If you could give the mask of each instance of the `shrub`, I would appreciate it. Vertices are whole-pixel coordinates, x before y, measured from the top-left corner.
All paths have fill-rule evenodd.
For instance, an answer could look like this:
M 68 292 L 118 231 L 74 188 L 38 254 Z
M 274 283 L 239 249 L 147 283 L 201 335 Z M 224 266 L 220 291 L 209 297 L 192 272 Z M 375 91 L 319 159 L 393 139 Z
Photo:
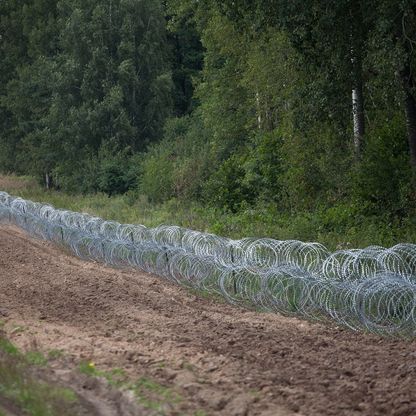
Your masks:
M 211 162 L 208 134 L 198 114 L 191 117 L 174 118 L 168 121 L 165 127 L 164 137 L 161 142 L 150 147 L 147 153 L 143 155 L 140 169 L 139 192 L 147 195 L 151 202 L 160 203 L 175 197 L 183 199 L 200 198 L 202 185 L 209 171 L 213 169 Z
M 366 205 L 368 214 L 375 213 L 389 212 L 393 214 L 402 216 L 408 210 L 410 202 L 408 198 L 410 192 L 411 174 L 405 124 L 401 117 L 395 117 L 369 133 L 366 139 L 366 144 L 361 162 L 354 175 L 354 187 L 353 192 L 360 202 Z

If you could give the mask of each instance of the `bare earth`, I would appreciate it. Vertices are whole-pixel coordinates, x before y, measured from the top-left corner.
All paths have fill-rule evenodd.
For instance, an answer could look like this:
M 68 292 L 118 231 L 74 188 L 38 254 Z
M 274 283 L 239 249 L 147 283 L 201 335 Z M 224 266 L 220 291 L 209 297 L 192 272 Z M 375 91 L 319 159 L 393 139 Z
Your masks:
M 25 349 L 38 348 L 46 352 L 52 349 L 65 350 L 65 360 L 55 365 L 74 369 L 80 361 L 93 361 L 98 369 L 124 368 L 133 379 L 148 377 L 176 391 L 183 399 L 180 403 L 166 404 L 165 413 L 169 415 L 193 415 L 202 408 L 206 415 L 242 416 L 247 415 L 277 416 L 296 415 L 416 415 L 416 341 L 392 340 L 280 316 L 243 310 L 215 301 L 198 297 L 188 291 L 170 284 L 154 276 L 134 271 L 116 270 L 94 263 L 84 262 L 47 243 L 31 239 L 15 228 L 0 225 L 0 315 L 13 342 Z M 89 390 L 105 403 L 109 394 L 85 384 L 82 388 Z M 117 409 L 103 410 L 101 414 L 128 414 L 120 405 Z M 65 368 L 58 368 L 55 373 L 65 375 Z M 16 325 L 27 329 L 15 331 Z

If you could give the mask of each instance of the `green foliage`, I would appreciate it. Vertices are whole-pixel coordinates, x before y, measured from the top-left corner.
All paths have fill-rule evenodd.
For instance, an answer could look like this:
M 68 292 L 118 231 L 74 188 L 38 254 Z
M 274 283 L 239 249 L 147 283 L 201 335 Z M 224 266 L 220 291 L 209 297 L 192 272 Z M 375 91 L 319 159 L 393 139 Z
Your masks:
M 205 126 L 209 126 L 214 154 L 218 161 L 225 160 L 243 144 L 248 134 L 247 128 L 250 112 L 250 102 L 247 96 L 247 91 L 242 82 L 241 75 L 245 57 L 245 48 L 248 46 L 243 37 L 236 31 L 231 22 L 213 10 L 209 14 L 201 38 L 203 45 L 206 49 L 204 60 L 204 68 L 202 72 L 202 79 L 196 89 L 196 97 L 201 101 L 200 112 Z
M 38 351 L 30 351 L 24 355 L 28 363 L 32 365 L 43 366 L 45 366 L 48 362 L 47 358 L 40 352 Z
M 31 365 L 46 365 L 46 360 L 40 353 L 32 352 L 25 354 L 21 354 L 17 348 L 0 333 L 0 400 L 5 399 L 11 402 L 19 409 L 26 414 L 33 416 L 58 416 L 71 415 L 79 412 L 77 396 L 72 390 L 52 385 L 41 380 L 38 375 L 32 371 Z
M 401 242 L 416 242 L 416 222 L 414 214 L 401 218 L 392 218 L 388 212 L 372 214 L 367 210 L 367 205 L 360 201 L 351 202 L 348 198 L 335 202 L 329 207 L 324 204 L 312 210 L 300 210 L 292 212 L 280 209 L 277 204 L 261 201 L 251 206 L 240 206 L 239 211 L 234 213 L 224 209 L 193 201 L 173 199 L 158 205 L 150 203 L 142 196 L 132 198 L 128 195 L 114 196 L 110 198 L 103 194 L 83 195 L 76 195 L 53 191 L 46 192 L 25 178 L 21 179 L 10 177 L 8 186 L 2 188 L 11 193 L 32 200 L 50 203 L 57 207 L 81 212 L 124 223 L 134 223 L 154 227 L 161 224 L 173 224 L 192 229 L 210 232 L 220 235 L 237 239 L 247 237 L 269 237 L 281 240 L 290 239 L 298 239 L 304 241 L 318 241 L 333 250 L 337 248 L 356 248 L 377 245 L 388 247 Z M 0 176 L 0 183 L 4 182 Z
M 136 185 L 137 169 L 135 166 L 137 158 L 131 156 L 128 148 L 125 149 L 116 153 L 114 151 L 115 146 L 111 146 L 111 144 L 105 144 L 100 149 L 96 163 L 98 170 L 97 175 L 97 186 L 98 190 L 107 194 L 110 196 L 114 194 L 121 194 L 125 193 Z
M 205 187 L 205 198 L 209 201 L 211 205 L 218 206 L 236 213 L 242 204 L 249 200 L 250 195 L 247 187 L 243 185 L 244 177 L 245 172 L 243 166 L 245 160 L 245 156 L 233 156 L 223 162 L 217 171 L 212 174 Z
M 110 194 L 124 192 L 135 184 L 129 175 L 115 168 L 120 159 L 119 152 L 143 150 L 146 145 L 160 136 L 165 119 L 170 114 L 172 82 L 169 67 L 165 23 L 161 3 L 155 0 L 133 1 L 112 0 L 87 2 L 76 0 L 31 0 L 23 3 L 3 5 L 2 25 L 13 24 L 6 42 L 0 46 L 1 55 L 15 54 L 17 59 L 4 61 L 1 69 L 10 69 L 10 76 L 1 80 L 0 108 L 8 114 L 1 125 L 0 158 L 0 170 L 29 173 L 40 178 L 52 177 L 56 185 L 71 190 L 83 191 L 102 190 Z M 12 40 L 20 30 L 23 36 L 13 54 Z M 114 152 L 113 161 L 109 161 L 109 142 Z M 99 167 L 103 153 L 107 153 L 104 165 Z M 99 179 L 93 178 L 98 173 Z
M 416 104 L 414 47 L 416 15 L 411 0 L 387 1 L 312 0 L 306 9 L 301 0 L 210 1 L 178 0 L 90 0 L 3 0 L 0 9 L 0 171 L 31 175 L 43 184 L 46 178 L 54 188 L 74 193 L 99 194 L 86 197 L 88 208 L 129 219 L 131 207 L 143 207 L 152 221 L 169 219 L 186 220 L 170 212 L 188 204 L 200 213 L 188 221 L 221 233 L 280 234 L 289 238 L 324 238 L 337 243 L 342 232 L 347 243 L 372 236 L 378 241 L 388 242 L 403 234 L 409 239 L 414 233 L 404 233 L 402 223 L 411 226 L 415 207 L 415 175 L 408 163 L 412 129 L 411 102 Z M 351 90 L 362 90 L 366 132 L 360 136 L 360 147 L 354 143 Z M 70 204 L 68 196 L 50 196 Z M 164 204 L 150 215 L 152 204 Z M 106 197 L 124 193 L 111 202 Z M 273 224 L 271 218 L 278 218 L 281 223 Z M 378 217 L 381 230 L 375 230 Z M 362 235 L 360 226 L 369 232 Z M 207 213 L 199 212 L 202 205 Z
M 210 164 L 210 153 L 208 135 L 199 116 L 195 114 L 195 116 L 169 120 L 165 127 L 165 137 L 161 142 L 153 146 L 144 157 L 141 163 L 141 174 L 138 192 L 146 194 L 151 202 L 160 203 L 174 197 L 186 199 L 197 198 L 201 195 L 201 186 L 207 174 L 213 168 Z
M 351 149 L 345 141 L 345 137 L 340 136 L 338 132 L 329 126 L 320 125 L 303 133 L 289 124 L 282 129 L 284 140 L 282 147 L 282 156 L 283 166 L 281 178 L 286 208 L 292 211 L 313 209 L 323 204 L 332 204 L 347 195 L 346 174 L 352 162 L 352 154 Z
M 170 147 L 160 144 L 150 148 L 141 165 L 143 172 L 140 179 L 139 189 L 153 202 L 157 203 L 168 200 L 169 198 L 173 197 L 174 190 L 173 181 L 173 172 L 174 168 L 172 159 L 172 150 Z
M 271 28 L 263 33 L 255 35 L 254 39 L 250 40 L 243 69 L 243 78 L 242 83 L 247 90 L 251 106 L 250 128 L 269 132 L 280 126 L 285 115 L 293 111 L 295 88 L 302 87 L 302 80 L 297 69 L 297 62 L 299 58 L 291 46 L 286 36 L 283 32 Z
M 411 184 L 408 179 L 412 177 L 408 153 L 408 146 L 406 140 L 406 127 L 402 119 L 395 117 L 386 121 L 368 134 L 367 141 L 362 160 L 357 168 L 354 184 L 354 193 L 361 203 L 365 205 L 369 213 L 379 213 L 386 212 L 395 215 L 403 216 L 411 207 Z
M 162 385 L 156 381 L 146 377 L 142 377 L 135 382 L 130 381 L 126 373 L 123 369 L 117 368 L 108 371 L 98 370 L 93 362 L 82 362 L 79 366 L 79 370 L 81 373 L 91 377 L 99 377 L 107 380 L 110 385 L 130 391 L 133 393 L 137 400 L 143 407 L 157 411 L 157 414 L 165 414 L 164 410 L 167 404 L 170 407 L 181 402 L 182 401 L 182 397 L 170 388 Z
M 178 9 L 178 2 L 174 0 L 170 0 L 165 2 L 166 11 L 168 23 L 168 42 L 171 50 L 172 76 L 175 88 L 173 94 L 175 115 L 180 116 L 189 113 L 195 108 L 196 102 L 193 96 L 194 90 L 194 80 L 198 75 L 202 68 L 203 56 L 203 50 L 199 34 L 197 30 L 194 16 L 194 12 L 190 9 Z
M 178 403 L 183 399 L 178 394 L 171 389 L 158 383 L 154 380 L 142 376 L 137 382 L 130 386 L 130 388 L 134 393 L 138 400 L 144 407 L 155 410 L 164 414 L 163 410 L 166 404 L 174 404 Z
M 0 337 L 0 349 L 5 353 L 12 356 L 19 356 L 20 353 L 17 347 L 4 337 Z
M 282 183 L 281 178 L 283 165 L 282 154 L 282 148 L 283 138 L 280 131 L 277 129 L 273 131 L 265 133 L 258 132 L 250 144 L 248 155 L 244 164 L 244 175 L 243 184 L 250 190 L 250 194 L 261 200 L 279 202 L 282 196 Z

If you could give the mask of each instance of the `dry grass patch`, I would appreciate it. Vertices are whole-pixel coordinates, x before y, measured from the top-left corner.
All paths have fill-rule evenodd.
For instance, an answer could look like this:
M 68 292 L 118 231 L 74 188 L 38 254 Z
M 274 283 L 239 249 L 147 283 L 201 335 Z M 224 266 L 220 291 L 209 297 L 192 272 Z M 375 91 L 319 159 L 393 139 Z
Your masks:
M 0 190 L 5 190 L 3 191 L 9 192 L 27 189 L 35 188 L 39 187 L 35 179 L 28 177 L 19 177 L 15 175 L 0 175 Z

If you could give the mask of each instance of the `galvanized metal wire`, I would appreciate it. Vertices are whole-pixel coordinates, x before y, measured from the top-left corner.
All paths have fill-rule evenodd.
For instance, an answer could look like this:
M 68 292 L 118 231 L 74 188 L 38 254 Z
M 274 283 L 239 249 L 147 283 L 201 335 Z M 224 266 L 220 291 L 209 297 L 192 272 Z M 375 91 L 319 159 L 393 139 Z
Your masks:
M 230 303 L 247 307 L 315 320 L 332 321 L 355 330 L 363 330 L 382 335 L 412 337 L 416 336 L 416 244 L 399 244 L 390 248 L 372 246 L 364 249 L 342 250 L 331 252 L 321 244 L 296 241 L 280 241 L 267 238 L 234 240 L 175 226 L 162 225 L 155 228 L 148 228 L 142 225 L 122 224 L 81 213 L 58 209 L 51 206 L 14 197 L 4 192 L 0 192 L 0 222 L 15 224 L 33 236 L 56 243 L 69 249 L 80 258 L 102 262 L 115 267 L 130 267 L 155 274 L 177 284 L 224 297 Z

